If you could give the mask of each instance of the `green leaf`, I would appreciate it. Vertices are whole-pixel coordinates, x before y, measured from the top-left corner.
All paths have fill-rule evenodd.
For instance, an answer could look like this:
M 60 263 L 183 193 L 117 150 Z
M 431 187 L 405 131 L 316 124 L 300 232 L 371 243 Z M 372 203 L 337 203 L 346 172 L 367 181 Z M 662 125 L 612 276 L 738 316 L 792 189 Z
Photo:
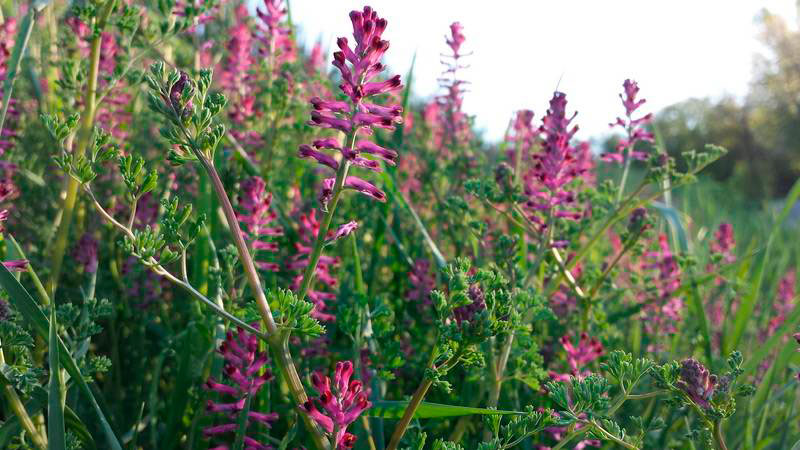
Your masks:
M 422 402 L 417 409 L 413 417 L 418 419 L 429 418 L 454 417 L 470 415 L 493 415 L 497 414 L 508 415 L 518 415 L 525 414 L 521 412 L 469 407 Z M 376 401 L 372 408 L 366 411 L 365 415 L 369 417 L 394 418 L 401 418 L 410 401 Z
M 48 319 L 31 296 L 7 268 L 0 263 L 0 285 L 8 294 L 9 300 L 14 307 L 31 326 L 42 338 L 49 337 L 49 331 L 50 325 Z M 60 365 L 67 371 L 82 393 L 90 402 L 97 415 L 109 445 L 114 450 L 122 450 L 122 447 L 87 383 L 74 360 L 66 347 L 58 336 L 56 337 Z
M 57 327 L 56 308 L 52 306 L 49 328 L 49 353 L 48 357 L 50 374 L 49 383 L 48 408 L 48 422 L 47 426 L 48 436 L 48 445 L 50 449 L 57 450 L 66 450 L 65 426 L 64 413 L 62 399 L 63 398 L 62 387 L 61 367 L 59 363 L 59 355 Z

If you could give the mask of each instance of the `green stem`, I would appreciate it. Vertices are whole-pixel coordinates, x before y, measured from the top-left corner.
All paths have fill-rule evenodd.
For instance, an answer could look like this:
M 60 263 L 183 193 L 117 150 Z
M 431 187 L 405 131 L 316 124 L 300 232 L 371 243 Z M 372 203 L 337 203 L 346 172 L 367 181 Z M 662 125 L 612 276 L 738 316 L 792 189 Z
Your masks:
M 272 351 L 273 358 L 289 388 L 292 397 L 296 405 L 301 405 L 307 402 L 308 398 L 294 363 L 288 347 L 288 333 L 282 332 L 275 321 L 248 248 L 240 229 L 235 213 L 219 176 L 211 162 L 197 152 L 199 159 L 210 178 L 231 233 L 252 292 L 255 297 L 257 305 L 268 335 L 268 343 Z M 321 450 L 327 447 L 327 442 L 320 430 L 307 414 L 300 414 L 316 447 Z M 319 236 L 324 236 L 327 231 L 320 228 Z M 330 215 L 327 215 L 327 223 L 330 224 Z M 346 168 L 346 164 L 341 165 Z
M 417 409 L 423 400 L 432 384 L 432 380 L 426 378 L 418 387 L 404 413 L 399 423 L 397 424 L 392 436 L 387 450 L 396 450 Z
M 718 450 L 727 450 L 726 444 L 724 440 L 724 436 L 722 431 L 721 420 L 716 420 L 713 424 L 713 432 L 715 445 Z
M 100 53 L 102 37 L 101 33 L 97 33 L 91 43 L 88 78 L 84 99 L 84 109 L 74 155 L 78 157 L 83 156 L 90 144 L 97 107 L 96 101 L 98 81 Z M 66 193 L 62 208 L 62 213 L 51 254 L 52 267 L 51 272 L 51 277 L 48 283 L 48 291 L 52 299 L 56 291 L 69 236 L 70 229 L 78 194 L 79 181 L 73 177 L 69 177 L 67 182 Z M 114 0 L 107 0 L 103 7 L 97 28 L 102 31 L 113 9 Z
M 327 206 L 327 210 L 319 227 L 312 251 L 309 257 L 309 262 L 305 270 L 301 287 L 299 293 L 299 299 L 303 300 L 308 292 L 316 272 L 316 268 L 324 246 L 327 234 L 343 188 L 349 167 L 349 162 L 343 158 L 337 170 L 331 198 Z M 345 145 L 350 148 L 354 147 L 356 132 L 351 132 L 347 136 Z

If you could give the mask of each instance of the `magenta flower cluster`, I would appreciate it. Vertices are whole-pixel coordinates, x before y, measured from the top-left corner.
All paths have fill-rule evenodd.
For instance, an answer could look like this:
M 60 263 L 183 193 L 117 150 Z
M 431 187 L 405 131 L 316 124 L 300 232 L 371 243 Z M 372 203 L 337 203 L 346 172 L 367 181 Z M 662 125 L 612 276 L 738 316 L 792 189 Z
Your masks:
M 575 210 L 577 203 L 577 197 L 574 191 L 569 185 L 587 170 L 579 149 L 571 145 L 571 140 L 578 129 L 577 125 L 571 125 L 576 113 L 569 117 L 566 112 L 567 102 L 565 93 L 556 92 L 550 101 L 550 106 L 539 130 L 542 136 L 542 150 L 532 155 L 532 165 L 524 177 L 525 184 L 524 191 L 528 198 L 525 206 L 533 212 L 529 218 L 543 230 L 547 228 L 545 221 L 547 216 L 576 220 L 581 217 L 581 213 Z
M 588 334 L 584 332 L 581 335 L 577 346 L 573 344 L 573 340 L 572 336 L 568 334 L 560 338 L 559 341 L 566 353 L 569 369 L 569 373 L 562 373 L 550 372 L 550 377 L 556 381 L 569 381 L 573 378 L 583 379 L 592 373 L 584 369 L 587 365 L 600 357 L 604 354 L 604 349 L 602 344 L 597 338 L 590 338 Z
M 330 378 L 317 371 L 312 376 L 312 382 L 319 396 L 306 402 L 301 407 L 320 427 L 328 433 L 333 435 L 334 443 L 337 449 L 352 449 L 356 441 L 356 436 L 346 431 L 348 426 L 352 423 L 366 410 L 372 406 L 363 389 L 361 381 L 355 379 L 351 380 L 353 373 L 353 365 L 351 361 L 344 361 L 336 364 L 332 386 Z M 318 409 L 317 405 L 321 406 L 322 410 Z
M 636 150 L 636 145 L 641 142 L 653 142 L 654 135 L 644 127 L 651 123 L 653 118 L 652 112 L 634 119 L 634 114 L 638 108 L 642 106 L 647 100 L 637 98 L 640 89 L 637 82 L 626 78 L 623 84 L 624 93 L 619 94 L 626 112 L 625 118 L 617 117 L 616 121 L 610 124 L 611 127 L 620 127 L 626 132 L 626 136 L 618 141 L 616 148 L 616 153 L 606 153 L 601 156 L 605 161 L 621 163 L 627 158 L 631 158 L 637 160 L 643 160 L 647 158 L 647 153 Z
M 341 131 L 347 135 L 347 142 L 341 143 L 335 138 L 316 139 L 311 145 L 300 145 L 299 157 L 314 159 L 321 165 L 337 171 L 342 163 L 374 171 L 382 170 L 378 161 L 362 157 L 361 154 L 369 154 L 391 165 L 396 163 L 397 153 L 393 150 L 384 148 L 367 139 L 358 139 L 358 134 L 371 134 L 373 127 L 393 130 L 395 124 L 402 122 L 402 108 L 397 105 L 385 106 L 364 101 L 368 98 L 401 89 L 400 76 L 396 75 L 384 81 L 372 81 L 386 68 L 379 61 L 389 47 L 389 42 L 380 38 L 388 23 L 369 7 L 364 7 L 363 11 L 351 11 L 350 16 L 356 46 L 352 49 L 347 39 L 342 37 L 337 40 L 339 51 L 335 52 L 333 64 L 341 73 L 342 82 L 339 87 L 350 101 L 326 100 L 314 96 L 310 101 L 313 108 L 309 125 Z M 385 201 L 386 195 L 371 183 L 355 176 L 346 176 L 343 187 L 355 190 L 380 201 Z M 325 206 L 333 194 L 335 177 L 324 180 L 320 200 Z M 320 150 L 325 149 L 338 150 L 342 156 L 342 162 Z
M 263 240 L 267 237 L 283 236 L 283 228 L 271 225 L 277 217 L 276 213 L 270 209 L 273 194 L 266 192 L 266 185 L 262 178 L 254 176 L 241 183 L 241 192 L 238 199 L 241 212 L 237 214 L 238 220 L 245 225 L 246 235 L 250 245 L 255 252 L 264 251 L 274 253 L 278 251 L 278 243 Z M 256 258 L 256 266 L 263 270 L 276 272 L 280 269 L 277 263 L 262 261 Z
M 645 263 L 641 266 L 645 270 L 655 271 L 652 280 L 656 293 L 655 298 L 644 299 L 645 303 L 643 314 L 645 318 L 645 327 L 650 334 L 672 334 L 676 332 L 678 323 L 682 320 L 681 314 L 684 305 L 682 299 L 675 294 L 681 284 L 681 274 L 677 259 L 670 249 L 667 235 L 662 233 L 658 237 L 658 250 L 651 251 L 644 253 Z
M 229 402 L 216 402 L 209 400 L 206 407 L 207 412 L 224 414 L 225 419 L 223 424 L 206 427 L 203 431 L 204 437 L 209 438 L 236 432 L 239 427 L 239 415 L 243 413 L 248 398 L 253 398 L 266 383 L 274 378 L 268 366 L 269 361 L 266 353 L 258 350 L 258 338 L 238 327 L 236 333 L 229 330 L 218 350 L 225 362 L 223 370 L 226 378 L 231 384 L 222 384 L 210 376 L 203 387 L 230 400 Z M 270 427 L 272 422 L 278 419 L 278 413 L 263 413 L 250 410 L 247 413 L 247 425 L 257 423 Z M 257 450 L 264 450 L 272 448 L 249 436 L 245 436 L 244 441 L 246 448 Z M 229 449 L 225 444 L 213 448 L 217 450 Z

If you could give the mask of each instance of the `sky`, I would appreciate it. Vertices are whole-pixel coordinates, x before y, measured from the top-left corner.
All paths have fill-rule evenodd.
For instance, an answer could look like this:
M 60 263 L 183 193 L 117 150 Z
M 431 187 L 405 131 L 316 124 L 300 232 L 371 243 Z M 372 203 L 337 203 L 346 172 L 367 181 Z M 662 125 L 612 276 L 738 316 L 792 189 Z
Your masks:
M 458 21 L 463 25 L 466 41 L 462 49 L 473 54 L 464 60 L 471 66 L 462 72 L 462 77 L 471 83 L 464 99 L 465 112 L 476 116 L 476 125 L 490 141 L 502 138 L 510 118 L 518 109 L 532 109 L 540 120 L 555 89 L 565 92 L 569 103 L 568 110 L 578 111 L 579 137 L 585 139 L 608 133 L 608 124 L 624 112 L 618 96 L 626 77 L 639 81 L 640 96 L 648 100 L 641 111 L 654 111 L 692 97 L 744 96 L 751 80 L 754 56 L 765 51 L 758 39 L 759 29 L 757 17 L 763 7 L 782 16 L 793 25 L 798 21 L 794 0 L 604 0 L 495 0 L 491 2 L 472 0 L 372 0 L 369 4 L 389 23 L 383 38 L 391 42 L 384 60 L 391 70 L 405 76 L 416 54 L 413 91 L 417 97 L 429 98 L 439 92 L 437 80 L 441 71 L 440 54 L 448 51 L 444 38 L 451 22 Z M 310 46 L 319 39 L 332 53 L 337 36 L 348 36 L 352 42 L 349 11 L 363 7 L 365 1 L 335 0 L 291 0 L 292 19 L 298 28 L 301 41 Z

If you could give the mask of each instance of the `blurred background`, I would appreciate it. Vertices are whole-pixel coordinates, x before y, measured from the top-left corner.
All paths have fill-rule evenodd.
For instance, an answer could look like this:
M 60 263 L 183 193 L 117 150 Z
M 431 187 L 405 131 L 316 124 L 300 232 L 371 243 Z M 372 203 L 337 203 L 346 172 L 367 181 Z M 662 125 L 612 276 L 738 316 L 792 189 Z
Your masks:
M 608 125 L 621 111 L 618 95 L 625 78 L 637 79 L 648 102 L 643 110 L 656 113 L 655 129 L 667 151 L 675 154 L 714 142 L 727 148 L 731 153 L 709 169 L 711 176 L 750 199 L 760 201 L 783 197 L 800 174 L 800 34 L 798 30 L 798 4 L 795 0 L 735 1 L 715 0 L 662 2 L 627 0 L 608 2 L 578 1 L 497 1 L 493 2 L 373 0 L 369 3 L 391 20 L 385 35 L 392 45 L 386 61 L 394 70 L 406 74 L 414 64 L 413 92 L 422 101 L 440 92 L 436 75 L 441 72 L 440 56 L 445 50 L 444 37 L 451 23 L 458 20 L 464 27 L 468 68 L 461 73 L 470 83 L 464 102 L 465 111 L 475 116 L 475 124 L 489 143 L 501 141 L 513 112 L 527 107 L 541 117 L 554 89 L 567 93 L 571 108 L 578 110 L 579 138 L 591 141 L 597 153 L 614 144 Z M 350 34 L 350 22 L 340 11 L 361 8 L 366 0 L 344 0 L 338 1 L 294 0 L 290 2 L 293 22 L 306 48 L 318 42 L 331 53 L 337 37 Z

